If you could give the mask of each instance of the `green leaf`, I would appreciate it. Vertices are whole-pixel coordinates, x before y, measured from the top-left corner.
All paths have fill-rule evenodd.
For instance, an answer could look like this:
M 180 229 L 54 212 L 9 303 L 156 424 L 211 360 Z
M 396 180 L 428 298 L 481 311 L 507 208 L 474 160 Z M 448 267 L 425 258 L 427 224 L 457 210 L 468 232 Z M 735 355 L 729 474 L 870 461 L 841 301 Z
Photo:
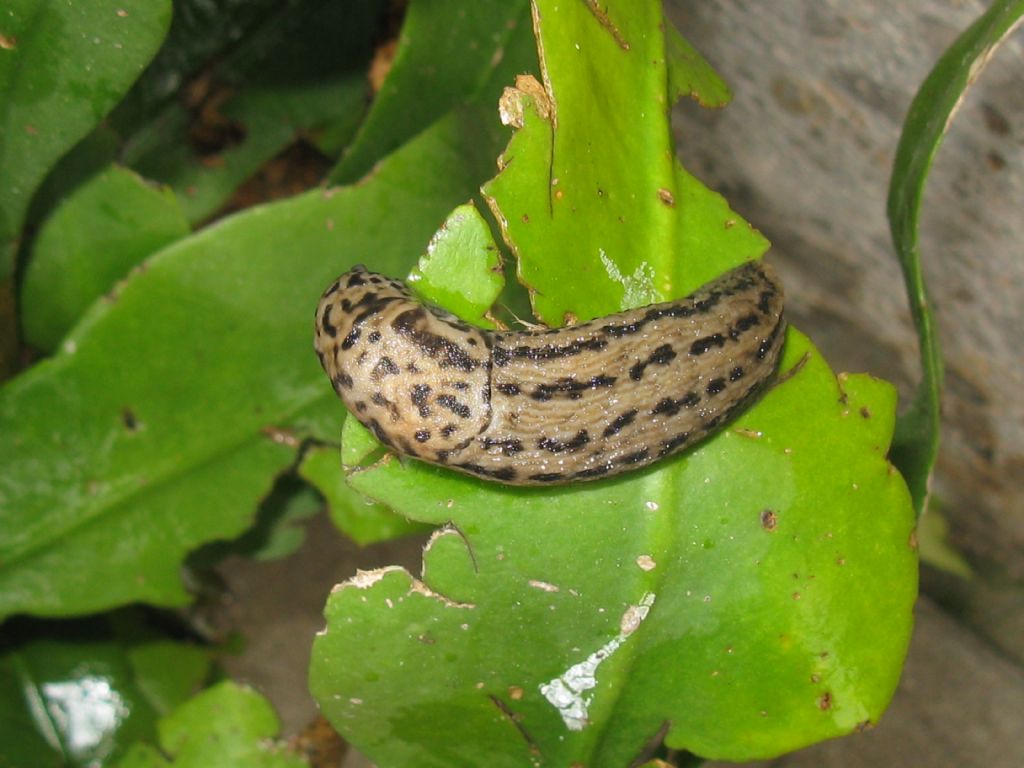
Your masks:
M 496 81 L 493 75 L 502 65 L 518 67 L 522 59 L 516 47 L 516 39 L 529 39 L 519 31 L 529 25 L 528 0 L 479 0 L 469 3 L 458 0 L 412 0 L 406 10 L 400 39 L 388 74 L 353 142 L 328 178 L 335 183 L 354 182 L 368 172 L 376 162 L 455 106 L 477 95 L 481 104 L 491 105 L 498 93 L 490 94 Z
M 863 376 L 847 376 L 840 386 L 812 346 L 795 333 L 787 348 L 784 370 L 810 354 L 802 369 L 726 430 L 671 466 L 635 476 L 551 492 L 526 491 L 473 481 L 415 462 L 386 461 L 351 476 L 352 485 L 415 520 L 444 526 L 426 550 L 422 582 L 394 567 L 357 577 L 335 592 L 326 608 L 328 630 L 315 641 L 310 685 L 324 712 L 345 737 L 382 765 L 522 764 L 539 751 L 546 763 L 615 766 L 627 765 L 668 719 L 668 744 L 707 756 L 740 760 L 780 753 L 876 721 L 892 696 L 909 638 L 917 562 L 910 541 L 913 525 L 905 485 L 884 459 L 896 395 L 890 386 Z M 560 679 L 582 681 L 592 666 L 597 686 L 561 700 L 541 689 Z M 635 621 L 641 626 L 627 634 L 621 627 Z
M 549 324 L 563 325 L 568 317 L 581 321 L 611 312 L 686 294 L 731 267 L 763 254 L 769 243 L 729 208 L 725 201 L 684 171 L 675 159 L 665 114 L 669 85 L 666 70 L 665 35 L 657 25 L 662 21 L 659 4 L 647 2 L 611 18 L 583 2 L 543 8 L 539 24 L 547 79 L 543 85 L 522 77 L 501 99 L 506 121 L 520 127 L 503 154 L 500 174 L 483 189 L 510 249 L 519 257 L 519 275 L 532 291 L 535 314 Z M 701 65 L 693 78 L 705 74 Z
M 127 91 L 160 46 L 170 21 L 171 7 L 169 0 L 96 0 L 80 4 L 54 3 L 43 0 L 8 0 L 0 24 L 0 93 L 5 94 L 0 104 L 0 228 L 0 278 L 10 275 L 23 217 L 34 192 L 54 163 L 105 116 Z
M 157 717 L 183 701 L 196 690 L 210 672 L 209 655 L 200 648 L 152 636 L 134 615 L 102 618 L 83 622 L 12 622 L 5 626 L 5 644 L 0 656 L 0 706 L 6 715 L 0 721 L 0 765 L 16 768 L 33 768 L 40 765 L 95 766 L 117 758 L 135 739 L 155 737 Z
M 731 92 L 724 81 L 696 49 L 670 23 L 664 26 L 669 95 L 674 100 L 686 96 L 692 98 L 704 107 L 724 107 L 731 99 Z
M 327 629 L 315 642 L 309 682 L 323 712 L 347 739 L 382 766 L 578 764 L 615 767 L 632 764 L 652 742 L 732 761 L 767 757 L 855 730 L 881 717 L 895 689 L 909 640 L 917 581 L 913 512 L 905 483 L 885 458 L 893 429 L 896 394 L 892 386 L 865 376 L 835 376 L 806 337 L 790 328 L 777 384 L 724 430 L 685 455 L 640 472 L 575 487 L 528 489 L 489 484 L 359 445 L 362 466 L 349 474 L 350 485 L 414 520 L 441 526 L 425 551 L 420 580 L 396 566 L 361 574 L 336 589 L 326 607 Z M 545 84 L 523 78 L 502 98 L 502 113 L 518 130 L 503 155 L 502 170 L 484 191 L 530 288 L 538 315 L 553 323 L 587 318 L 687 292 L 737 263 L 760 256 L 768 243 L 672 159 L 666 111 L 671 93 L 660 4 L 569 4 L 538 0 L 536 7 Z M 700 63 L 689 79 L 677 70 L 672 83 L 699 80 Z
M 119 166 L 112 166 L 77 189 L 46 222 L 35 241 L 32 258 L 26 270 L 21 297 L 23 330 L 26 340 L 40 350 L 51 352 L 92 302 L 108 291 L 135 266 L 152 253 L 189 233 L 189 226 L 173 193 L 168 189 L 148 184 L 134 173 Z
M 412 270 L 406 282 L 425 300 L 437 304 L 442 304 L 462 319 L 482 327 L 493 328 L 494 324 L 486 315 L 498 297 L 504 284 L 500 254 L 488 225 L 474 205 L 468 204 L 456 208 L 431 240 L 426 253 Z
M 228 219 L 157 254 L 121 288 L 116 301 L 96 304 L 61 346 L 63 351 L 0 388 L 0 615 L 19 611 L 52 616 L 80 613 L 135 600 L 177 605 L 188 599 L 180 583 L 180 563 L 188 551 L 209 540 L 234 537 L 251 522 L 255 505 L 268 492 L 273 478 L 294 460 L 294 441 L 277 438 L 305 423 L 321 423 L 318 408 L 342 412 L 311 351 L 312 312 L 321 291 L 336 275 L 374 253 L 376 268 L 401 275 L 408 269 L 447 210 L 468 197 L 488 172 L 499 145 L 496 129 L 470 110 L 448 116 L 380 165 L 372 181 L 327 193 L 318 190 Z M 474 136 L 468 146 L 457 139 Z
M 348 486 L 342 468 L 340 453 L 336 447 L 313 447 L 306 452 L 299 469 L 301 476 L 318 489 L 327 501 L 329 515 L 334 525 L 360 546 L 364 546 L 427 530 L 425 526 L 410 522 L 384 505 L 376 502 Z
M 967 29 L 942 56 L 917 93 L 908 112 L 898 146 L 889 190 L 888 209 L 891 233 L 905 281 L 911 313 L 918 334 L 922 377 L 909 410 L 898 418 L 891 459 L 907 479 L 917 514 L 921 515 L 927 506 L 931 474 L 938 453 L 942 380 L 941 350 L 921 268 L 918 236 L 921 204 L 927 175 L 943 138 L 968 88 L 977 78 L 998 47 L 1020 23 L 1024 15 L 1024 1 L 996 0 L 985 14 Z
M 212 765 L 227 768 L 308 768 L 308 762 L 275 739 L 280 729 L 280 723 L 269 702 L 253 690 L 228 680 L 205 691 L 183 705 L 159 723 L 159 749 L 142 743 L 135 745 L 124 758 L 117 763 L 118 768 L 142 768 L 174 766 L 178 768 L 207 768 Z

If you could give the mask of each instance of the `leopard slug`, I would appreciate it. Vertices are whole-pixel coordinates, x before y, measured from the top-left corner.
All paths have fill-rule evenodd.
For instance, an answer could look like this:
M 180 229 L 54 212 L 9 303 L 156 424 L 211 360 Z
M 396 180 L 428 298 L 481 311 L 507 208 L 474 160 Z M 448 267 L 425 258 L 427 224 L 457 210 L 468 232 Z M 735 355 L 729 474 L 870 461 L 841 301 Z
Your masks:
M 401 454 L 491 480 L 514 485 L 551 485 L 601 478 L 644 466 L 694 444 L 747 404 L 774 371 L 784 337 L 783 290 L 769 265 L 750 261 L 681 299 L 622 312 L 573 326 L 547 330 L 491 332 L 470 325 L 442 309 L 415 300 L 403 284 L 358 266 L 337 279 L 323 294 L 316 312 L 315 347 L 320 361 L 344 404 L 383 444 Z

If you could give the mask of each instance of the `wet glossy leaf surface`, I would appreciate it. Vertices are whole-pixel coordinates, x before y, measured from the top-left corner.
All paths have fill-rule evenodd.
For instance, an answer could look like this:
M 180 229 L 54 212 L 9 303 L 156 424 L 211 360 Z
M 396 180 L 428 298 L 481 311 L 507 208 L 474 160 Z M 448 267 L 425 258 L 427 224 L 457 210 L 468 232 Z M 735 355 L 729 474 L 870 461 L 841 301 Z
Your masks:
M 22 622 L 5 627 L 6 641 L 0 653 L 0 706 L 6 715 L 0 720 L 0 764 L 14 768 L 29 768 L 40 765 L 94 766 L 108 764 L 136 740 L 155 737 L 157 718 L 187 699 L 209 675 L 209 656 L 200 648 L 151 636 L 138 636 L 138 621 L 124 616 L 80 622 Z

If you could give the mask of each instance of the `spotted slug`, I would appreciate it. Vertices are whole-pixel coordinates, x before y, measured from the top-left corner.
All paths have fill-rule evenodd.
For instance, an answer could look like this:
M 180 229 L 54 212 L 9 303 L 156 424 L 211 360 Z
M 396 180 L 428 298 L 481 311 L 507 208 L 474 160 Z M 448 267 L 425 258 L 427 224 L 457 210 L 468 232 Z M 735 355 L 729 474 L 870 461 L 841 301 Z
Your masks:
M 402 282 L 356 267 L 337 279 L 323 294 L 315 315 L 315 347 L 319 360 L 347 409 L 385 445 L 399 453 L 486 479 L 514 485 L 552 485 L 600 478 L 635 469 L 684 450 L 724 423 L 751 400 L 774 371 L 784 337 L 783 290 L 770 266 L 752 261 L 729 272 L 682 299 L 618 313 L 573 326 L 547 330 L 490 332 L 470 325 L 442 309 L 415 300 Z

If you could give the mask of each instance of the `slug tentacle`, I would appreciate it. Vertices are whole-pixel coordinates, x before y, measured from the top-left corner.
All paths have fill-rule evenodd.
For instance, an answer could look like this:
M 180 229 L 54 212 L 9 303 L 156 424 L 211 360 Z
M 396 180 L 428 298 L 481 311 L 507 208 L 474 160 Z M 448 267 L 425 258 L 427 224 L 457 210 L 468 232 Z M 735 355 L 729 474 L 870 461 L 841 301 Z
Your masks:
M 736 268 L 683 299 L 626 311 L 570 327 L 540 331 L 489 332 L 466 324 L 448 312 L 416 301 L 402 283 L 357 267 L 339 278 L 324 292 L 316 313 L 315 345 L 319 359 L 347 408 L 385 444 L 398 452 L 485 478 L 515 485 L 546 485 L 594 479 L 637 468 L 678 452 L 710 433 L 751 400 L 774 371 L 784 337 L 783 290 L 767 264 L 752 262 Z

